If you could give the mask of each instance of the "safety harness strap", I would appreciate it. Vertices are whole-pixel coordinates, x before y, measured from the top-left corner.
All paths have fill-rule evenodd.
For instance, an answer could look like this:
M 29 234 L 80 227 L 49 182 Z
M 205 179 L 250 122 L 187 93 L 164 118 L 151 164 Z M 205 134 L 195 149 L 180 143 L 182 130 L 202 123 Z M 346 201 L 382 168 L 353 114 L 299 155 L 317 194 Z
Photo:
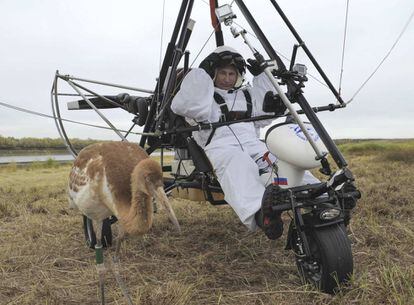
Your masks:
M 227 105 L 224 99 L 219 93 L 215 92 L 214 93 L 214 98 L 215 102 L 219 105 L 222 115 L 221 114 L 220 122 L 227 121 L 228 116 L 229 112 Z
M 215 101 L 219 106 L 222 114 L 221 115 L 220 122 L 231 121 L 232 121 L 245 118 L 250 118 L 252 114 L 252 101 L 251 96 L 248 90 L 247 89 L 243 89 L 242 91 L 245 97 L 247 110 L 246 112 L 236 111 L 229 111 L 226 103 L 224 99 L 219 93 L 215 92 L 214 93 L 214 99 Z M 215 133 L 216 128 L 213 128 L 207 140 L 206 145 L 207 146 L 211 141 Z
M 252 114 L 252 101 L 251 96 L 248 90 L 247 89 L 243 89 L 242 91 L 245 97 L 247 105 L 246 118 L 250 118 Z

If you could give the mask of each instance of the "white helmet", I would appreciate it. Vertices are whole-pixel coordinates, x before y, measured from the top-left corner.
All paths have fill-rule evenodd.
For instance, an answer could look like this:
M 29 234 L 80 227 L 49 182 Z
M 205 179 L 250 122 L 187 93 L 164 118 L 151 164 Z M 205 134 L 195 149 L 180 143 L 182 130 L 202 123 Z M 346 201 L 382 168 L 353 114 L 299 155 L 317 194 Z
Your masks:
M 238 77 L 234 86 L 235 88 L 239 88 L 243 84 L 246 67 L 246 63 L 243 57 L 234 49 L 230 47 L 226 46 L 220 46 L 209 55 L 200 63 L 199 67 L 204 69 L 210 76 L 213 80 L 215 79 L 216 69 L 222 67 L 229 65 L 233 65 L 236 69 L 238 73 Z

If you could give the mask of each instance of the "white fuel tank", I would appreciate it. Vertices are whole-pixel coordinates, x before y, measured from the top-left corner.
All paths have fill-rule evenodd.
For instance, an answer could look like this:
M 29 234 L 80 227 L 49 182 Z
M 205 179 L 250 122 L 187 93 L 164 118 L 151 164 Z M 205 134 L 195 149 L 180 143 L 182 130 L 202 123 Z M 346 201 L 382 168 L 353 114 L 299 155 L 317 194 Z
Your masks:
M 275 182 L 282 187 L 291 187 L 300 185 L 305 171 L 320 166 L 320 161 L 316 159 L 316 154 L 311 145 L 300 128 L 298 124 L 292 123 L 284 123 L 275 125 L 268 129 L 265 140 L 268 150 L 278 158 L 278 171 L 279 181 Z M 327 150 L 320 138 L 310 123 L 304 123 L 308 133 L 322 152 L 326 152 Z

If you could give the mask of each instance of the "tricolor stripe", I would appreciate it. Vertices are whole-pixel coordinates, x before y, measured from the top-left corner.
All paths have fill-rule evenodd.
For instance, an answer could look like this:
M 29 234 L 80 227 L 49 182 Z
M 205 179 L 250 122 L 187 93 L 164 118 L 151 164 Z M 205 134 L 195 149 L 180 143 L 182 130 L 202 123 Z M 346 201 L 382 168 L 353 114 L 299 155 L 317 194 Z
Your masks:
M 282 178 L 278 177 L 280 178 L 275 177 L 273 183 L 273 185 L 288 185 L 288 183 L 287 178 Z

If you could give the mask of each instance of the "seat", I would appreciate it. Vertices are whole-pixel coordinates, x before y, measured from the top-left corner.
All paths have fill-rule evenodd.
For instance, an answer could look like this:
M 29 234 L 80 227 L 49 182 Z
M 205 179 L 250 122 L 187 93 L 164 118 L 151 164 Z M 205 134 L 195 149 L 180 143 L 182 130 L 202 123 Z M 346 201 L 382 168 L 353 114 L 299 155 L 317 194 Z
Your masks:
M 214 205 L 225 204 L 227 203 L 221 199 L 215 199 L 214 193 L 218 193 L 223 194 L 221 187 L 214 173 L 214 170 L 203 148 L 201 148 L 193 138 L 191 132 L 175 133 L 168 138 L 164 138 L 163 144 L 174 148 L 176 155 L 178 155 L 178 160 L 174 160 L 179 163 L 179 164 L 185 160 L 191 160 L 191 172 L 183 174 L 179 171 L 172 173 L 175 180 L 167 179 L 166 183 L 168 183 L 170 189 L 178 186 L 182 188 L 195 188 L 203 191 L 205 199 Z M 186 122 L 185 118 L 176 114 L 168 107 L 166 115 L 166 125 L 170 129 L 174 129 L 191 126 Z M 185 75 L 184 71 L 182 69 L 177 71 L 176 84 L 173 94 L 174 95 L 178 92 L 180 84 Z M 179 166 L 172 166 L 173 169 L 179 169 Z

